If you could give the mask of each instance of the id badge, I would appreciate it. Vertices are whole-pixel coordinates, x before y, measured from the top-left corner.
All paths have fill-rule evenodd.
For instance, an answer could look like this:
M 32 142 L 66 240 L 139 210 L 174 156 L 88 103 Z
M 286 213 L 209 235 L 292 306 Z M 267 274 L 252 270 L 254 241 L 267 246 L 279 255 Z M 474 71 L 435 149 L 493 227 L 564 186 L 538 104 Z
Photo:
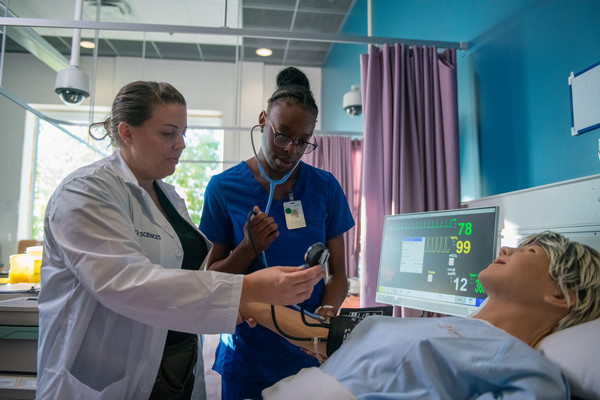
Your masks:
M 289 201 L 283 203 L 285 218 L 287 227 L 289 230 L 301 228 L 306 227 L 306 223 L 303 212 L 301 201 Z

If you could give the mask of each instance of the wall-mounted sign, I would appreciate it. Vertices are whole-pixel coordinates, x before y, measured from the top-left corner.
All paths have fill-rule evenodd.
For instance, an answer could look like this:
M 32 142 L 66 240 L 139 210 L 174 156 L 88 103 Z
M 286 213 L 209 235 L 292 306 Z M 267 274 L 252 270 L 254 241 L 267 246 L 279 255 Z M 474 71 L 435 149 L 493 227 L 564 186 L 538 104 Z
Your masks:
M 571 123 L 572 127 L 571 132 L 573 136 L 578 135 L 593 129 L 600 127 L 600 62 L 575 74 L 572 72 L 569 77 L 569 82 L 571 102 Z

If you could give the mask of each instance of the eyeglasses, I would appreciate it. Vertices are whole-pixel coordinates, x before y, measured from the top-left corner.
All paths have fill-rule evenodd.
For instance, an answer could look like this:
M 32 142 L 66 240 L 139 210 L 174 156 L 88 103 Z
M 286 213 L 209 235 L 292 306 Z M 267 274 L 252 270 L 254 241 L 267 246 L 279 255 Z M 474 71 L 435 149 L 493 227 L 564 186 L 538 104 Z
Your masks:
M 310 153 L 316 149 L 318 145 L 314 143 L 307 142 L 299 139 L 300 140 L 295 141 L 291 138 L 276 131 L 273 126 L 271 121 L 269 121 L 273 135 L 274 133 L 273 143 L 279 147 L 285 148 L 293 144 L 296 146 L 296 151 L 300 154 L 306 154 Z

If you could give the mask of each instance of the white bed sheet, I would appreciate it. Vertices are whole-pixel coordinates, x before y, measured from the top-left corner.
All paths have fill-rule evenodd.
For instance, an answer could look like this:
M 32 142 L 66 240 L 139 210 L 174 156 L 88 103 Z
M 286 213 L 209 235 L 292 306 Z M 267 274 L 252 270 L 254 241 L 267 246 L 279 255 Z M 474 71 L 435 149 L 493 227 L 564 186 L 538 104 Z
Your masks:
M 262 392 L 264 400 L 304 400 L 308 399 L 313 400 L 356 400 L 356 397 L 344 386 L 334 378 L 315 367 L 303 369 L 297 374 L 282 380 Z

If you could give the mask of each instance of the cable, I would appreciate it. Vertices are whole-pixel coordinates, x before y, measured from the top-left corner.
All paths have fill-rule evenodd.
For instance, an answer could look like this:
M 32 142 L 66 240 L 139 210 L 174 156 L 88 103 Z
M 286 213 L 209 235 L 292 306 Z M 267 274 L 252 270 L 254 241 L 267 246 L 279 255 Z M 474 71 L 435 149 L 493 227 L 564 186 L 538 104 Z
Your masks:
M 280 334 L 286 338 L 291 340 L 302 341 L 314 341 L 315 339 L 319 341 L 319 342 L 323 342 L 327 340 L 325 338 L 315 337 L 296 337 L 288 334 L 283 331 L 279 326 L 276 320 L 275 309 L 275 308 L 272 304 L 271 306 L 271 313 L 273 322 L 275 327 Z M 318 324 L 317 324 L 313 324 L 313 326 L 322 326 Z M 302 313 L 303 318 L 304 320 L 304 314 Z
M 300 309 L 300 313 L 302 321 L 306 326 L 313 327 L 321 327 L 330 328 L 331 325 L 328 323 L 322 322 L 324 323 L 316 323 L 318 324 L 313 323 L 309 323 L 306 319 L 305 313 L 304 310 L 304 303 L 299 304 Z

